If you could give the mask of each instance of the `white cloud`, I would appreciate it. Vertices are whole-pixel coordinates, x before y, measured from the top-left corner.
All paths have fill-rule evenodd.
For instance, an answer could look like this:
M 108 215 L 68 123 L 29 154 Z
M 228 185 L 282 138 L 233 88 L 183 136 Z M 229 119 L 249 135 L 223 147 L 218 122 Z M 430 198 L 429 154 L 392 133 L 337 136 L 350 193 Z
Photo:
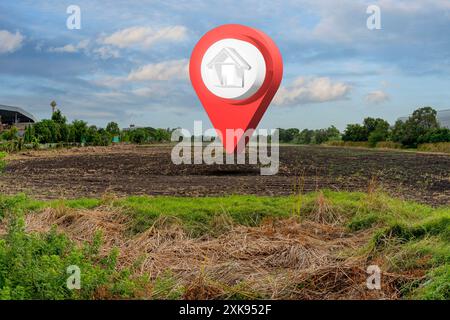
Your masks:
M 124 82 L 124 78 L 123 77 L 107 76 L 108 77 L 104 77 L 97 79 L 93 80 L 92 83 L 94 83 L 96 85 L 103 87 L 115 88 L 119 88 L 123 83 Z
M 122 76 L 108 76 L 91 81 L 98 86 L 114 88 L 118 88 L 125 83 L 143 82 L 150 81 L 158 81 L 179 80 L 188 79 L 188 68 L 189 64 L 187 59 L 182 59 L 178 60 L 172 60 L 160 62 L 158 63 L 148 64 L 131 71 L 128 75 Z M 139 96 L 146 96 L 154 92 L 146 90 L 137 89 L 132 92 Z
M 333 82 L 330 78 L 324 77 L 308 78 L 302 77 L 298 77 L 289 87 L 281 87 L 274 98 L 274 103 L 277 105 L 289 105 L 298 104 L 317 103 L 340 100 L 346 99 L 351 90 L 351 85 L 341 82 Z
M 70 44 L 60 47 L 52 47 L 48 49 L 49 52 L 60 53 L 75 53 L 80 51 L 81 50 L 86 50 L 90 42 L 89 40 L 83 40 L 76 44 Z
M 188 60 L 184 59 L 179 60 L 173 60 L 152 64 L 148 64 L 141 67 L 136 70 L 131 71 L 127 78 L 128 81 L 138 81 L 161 80 L 182 79 L 186 79 L 188 76 Z
M 103 98 L 113 100 L 117 100 L 118 98 L 122 98 L 127 96 L 122 92 L 114 91 L 111 92 L 99 92 L 95 93 L 95 97 L 96 96 L 100 98 Z
M 107 59 L 120 57 L 120 55 L 119 51 L 115 49 L 108 46 L 103 46 L 93 50 L 93 53 L 102 59 L 106 60 Z
M 369 93 L 365 96 L 365 100 L 369 103 L 374 104 L 378 104 L 383 103 L 390 100 L 390 96 L 386 93 L 380 90 L 376 90 Z
M 119 50 L 116 49 L 110 46 L 102 46 L 94 48 L 91 44 L 91 40 L 85 39 L 76 44 L 68 44 L 64 46 L 60 47 L 51 47 L 46 51 L 54 53 L 77 53 L 83 51 L 87 55 L 91 55 L 99 58 L 104 60 L 112 58 L 119 58 L 120 56 Z M 35 49 L 38 50 L 38 48 Z
M 111 45 L 121 48 L 131 47 L 137 45 L 147 48 L 159 42 L 172 41 L 181 41 L 185 39 L 187 35 L 187 27 L 177 25 L 156 29 L 157 28 L 139 26 L 123 29 L 101 39 L 100 42 L 104 44 Z
M 152 96 L 157 95 L 160 93 L 159 91 L 152 87 L 149 87 L 145 88 L 139 88 L 132 90 L 132 93 L 138 96 L 143 97 L 148 97 Z
M 11 53 L 17 50 L 21 47 L 23 43 L 24 37 L 20 32 L 16 31 L 16 33 L 14 34 L 6 30 L 0 30 L 0 54 L 5 53 Z
M 421 43 L 437 38 L 445 38 L 435 29 L 448 24 L 450 1 L 446 0 L 381 0 L 369 2 L 365 1 L 345 0 L 336 1 L 324 0 L 298 0 L 294 3 L 300 7 L 307 7 L 320 18 L 313 27 L 300 27 L 296 29 L 286 29 L 286 33 L 304 41 L 321 42 L 331 44 L 350 45 L 352 49 L 360 48 L 365 49 L 375 46 L 385 46 L 398 45 L 402 43 Z M 370 16 L 365 12 L 369 4 L 377 4 L 381 10 L 381 27 L 387 29 L 379 32 L 368 30 L 366 26 L 366 19 Z M 428 22 L 431 15 L 433 19 L 433 23 Z
M 400 12 L 409 14 L 414 13 L 418 13 L 424 12 L 430 10 L 437 10 L 435 9 L 441 10 L 450 9 L 450 2 L 447 0 L 386 0 L 379 0 L 378 5 L 383 9 L 388 10 L 392 12 Z

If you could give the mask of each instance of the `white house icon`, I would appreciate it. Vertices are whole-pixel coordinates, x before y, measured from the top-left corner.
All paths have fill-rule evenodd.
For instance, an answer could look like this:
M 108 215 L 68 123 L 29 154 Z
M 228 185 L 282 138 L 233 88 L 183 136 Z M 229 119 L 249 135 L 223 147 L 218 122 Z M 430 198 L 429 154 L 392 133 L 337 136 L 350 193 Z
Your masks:
M 244 76 L 245 71 L 251 69 L 251 67 L 238 53 L 235 49 L 228 47 L 224 47 L 207 65 L 207 67 L 214 70 L 220 82 L 217 86 L 227 88 L 243 88 L 245 83 Z

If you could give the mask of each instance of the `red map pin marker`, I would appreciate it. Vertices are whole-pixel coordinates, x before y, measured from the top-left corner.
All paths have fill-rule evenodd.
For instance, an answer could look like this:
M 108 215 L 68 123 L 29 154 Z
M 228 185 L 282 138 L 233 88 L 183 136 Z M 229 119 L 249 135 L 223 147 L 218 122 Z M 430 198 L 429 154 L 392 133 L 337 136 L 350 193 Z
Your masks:
M 238 146 L 244 146 L 248 141 L 239 142 L 246 137 L 242 133 L 256 128 L 278 89 L 281 82 L 283 70 L 282 57 L 275 43 L 265 34 L 257 29 L 235 24 L 229 24 L 212 29 L 203 36 L 196 45 L 191 56 L 189 68 L 191 82 L 214 127 L 218 134 L 227 153 L 232 153 L 236 151 Z M 236 131 L 236 136 L 227 141 L 227 129 Z

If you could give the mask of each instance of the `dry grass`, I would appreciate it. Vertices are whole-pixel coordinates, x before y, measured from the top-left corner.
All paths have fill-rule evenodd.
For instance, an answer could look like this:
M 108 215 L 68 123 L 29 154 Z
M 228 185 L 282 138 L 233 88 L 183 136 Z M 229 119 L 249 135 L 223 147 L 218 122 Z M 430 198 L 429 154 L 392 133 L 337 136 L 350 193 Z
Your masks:
M 325 224 L 337 225 L 341 224 L 343 219 L 341 214 L 336 212 L 336 210 L 332 205 L 329 200 L 325 197 L 322 191 L 319 191 L 318 195 L 316 199 L 314 208 L 312 216 L 312 220 L 318 223 Z
M 346 254 L 355 251 L 365 245 L 370 237 L 370 231 L 355 233 L 348 233 L 336 223 L 337 216 L 333 211 L 323 194 L 319 193 L 316 205 L 317 215 L 308 221 L 299 222 L 298 217 L 281 220 L 270 220 L 257 227 L 249 227 L 234 225 L 225 215 L 217 219 L 216 224 L 223 226 L 223 232 L 216 237 L 208 236 L 197 238 L 190 237 L 173 218 L 160 218 L 153 226 L 142 233 L 133 236 L 128 230 L 132 219 L 121 210 L 107 205 L 91 210 L 71 209 L 62 205 L 55 208 L 48 208 L 37 214 L 32 212 L 26 216 L 26 227 L 28 232 L 46 232 L 54 225 L 77 242 L 91 241 L 97 232 L 102 232 L 104 241 L 102 249 L 105 254 L 115 247 L 120 250 L 119 267 L 131 267 L 136 274 L 148 274 L 154 279 L 170 270 L 177 282 L 185 288 L 184 299 L 244 298 L 297 299 L 344 299 L 397 298 L 396 286 L 383 286 L 383 291 L 369 291 L 365 286 L 366 273 L 365 268 L 370 264 L 365 255 L 357 257 Z M 140 262 L 136 269 L 136 261 Z
M 437 143 L 427 143 L 419 145 L 417 149 L 420 151 L 431 152 L 450 153 L 450 142 L 441 142 Z

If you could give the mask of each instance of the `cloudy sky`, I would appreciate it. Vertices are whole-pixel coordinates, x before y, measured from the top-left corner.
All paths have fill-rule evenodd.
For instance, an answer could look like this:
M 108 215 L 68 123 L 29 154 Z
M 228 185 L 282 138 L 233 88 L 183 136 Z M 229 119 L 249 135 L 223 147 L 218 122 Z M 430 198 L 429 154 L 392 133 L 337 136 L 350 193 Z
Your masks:
M 50 116 L 49 102 L 54 99 L 70 120 L 79 119 L 101 126 L 116 120 L 123 127 L 133 124 L 142 126 L 191 128 L 195 119 L 209 122 L 190 84 L 187 73 L 188 60 L 194 45 L 205 32 L 221 24 L 238 23 L 258 28 L 268 34 L 279 45 L 284 61 L 284 78 L 279 92 L 261 122 L 260 127 L 269 128 L 281 127 L 318 128 L 333 124 L 342 130 L 347 123 L 356 122 L 367 116 L 381 117 L 393 121 L 420 106 L 430 105 L 438 109 L 450 109 L 450 0 L 344 0 L 340 1 L 328 0 L 264 1 L 260 0 L 220 1 L 85 0 L 23 1 L 0 1 L 0 104 L 24 107 L 41 119 Z M 70 30 L 66 27 L 67 7 L 73 4 L 81 7 L 81 30 Z M 381 30 L 368 30 L 366 8 L 373 3 L 381 8 Z

